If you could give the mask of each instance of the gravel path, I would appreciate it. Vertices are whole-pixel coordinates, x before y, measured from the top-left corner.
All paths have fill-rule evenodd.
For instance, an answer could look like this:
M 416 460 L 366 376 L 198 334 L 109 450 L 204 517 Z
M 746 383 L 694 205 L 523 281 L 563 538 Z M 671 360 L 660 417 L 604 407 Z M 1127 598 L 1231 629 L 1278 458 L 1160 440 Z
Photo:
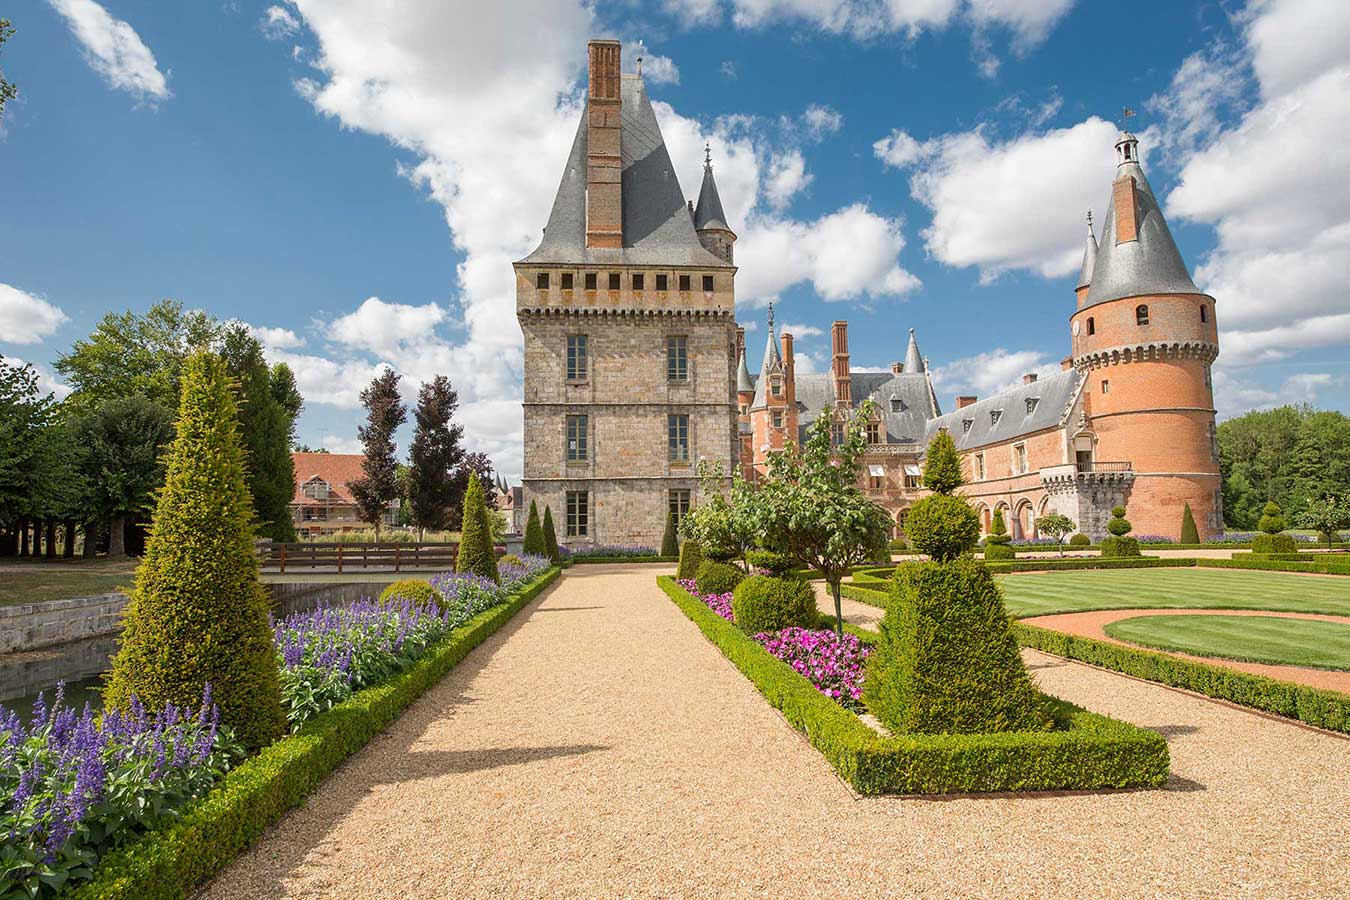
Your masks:
M 1132 647 L 1139 646 L 1108 635 L 1103 628 L 1108 624 L 1127 618 L 1158 615 L 1198 615 L 1253 616 L 1293 618 L 1350 624 L 1350 618 L 1341 616 L 1252 610 L 1160 609 L 1149 608 L 1068 613 L 1029 617 L 1019 620 L 1024 623 L 1062 632 Z M 1325 670 L 1295 666 L 1247 662 L 1195 655 L 1144 646 L 1146 650 L 1310 686 L 1350 693 L 1350 672 Z
M 1042 688 L 1086 706 L 1160 730 L 1170 738 L 1175 774 L 1167 790 L 1082 795 L 947 799 L 855 799 L 818 752 L 805 743 L 653 584 L 654 566 L 579 566 L 474 653 L 203 892 L 205 898 L 747 897 L 1098 898 L 1309 898 L 1337 896 L 1350 876 L 1350 741 L 1036 653 L 1026 655 Z

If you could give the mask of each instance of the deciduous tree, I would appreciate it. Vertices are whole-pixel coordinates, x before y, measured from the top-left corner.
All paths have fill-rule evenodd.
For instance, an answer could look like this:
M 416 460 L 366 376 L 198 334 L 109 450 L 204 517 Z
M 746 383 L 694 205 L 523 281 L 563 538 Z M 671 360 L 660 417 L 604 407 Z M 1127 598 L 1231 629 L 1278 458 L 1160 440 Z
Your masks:
M 458 469 L 466 455 L 460 444 L 464 427 L 451 421 L 458 406 L 457 393 L 446 376 L 438 375 L 420 387 L 417 406 L 414 412 L 415 429 L 409 453 L 408 494 L 411 522 L 417 529 L 420 541 L 425 529 L 438 530 L 449 527 L 453 505 L 456 498 Z
M 362 520 L 372 525 L 378 543 L 383 515 L 388 505 L 398 497 L 397 465 L 394 433 L 406 420 L 406 412 L 398 390 L 399 375 L 387 367 L 359 396 L 367 411 L 367 423 L 357 430 L 364 448 L 363 477 L 348 484 Z

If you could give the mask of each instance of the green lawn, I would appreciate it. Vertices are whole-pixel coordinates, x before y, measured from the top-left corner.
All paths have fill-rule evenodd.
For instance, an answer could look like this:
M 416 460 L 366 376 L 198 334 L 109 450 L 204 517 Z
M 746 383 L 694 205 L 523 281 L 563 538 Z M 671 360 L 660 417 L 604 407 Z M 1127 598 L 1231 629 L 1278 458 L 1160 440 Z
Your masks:
M 1148 647 L 1237 660 L 1343 670 L 1350 669 L 1350 624 L 1262 616 L 1180 615 L 1160 615 L 1129 618 L 1105 625 L 1104 631 L 1113 638 Z
M 1108 571 L 1079 571 L 999 576 L 1009 612 L 1018 618 L 1055 613 L 1110 609 L 1163 608 L 1256 609 L 1273 611 L 1319 613 L 1350 616 L 1350 578 L 1313 577 L 1296 574 L 1241 570 L 1203 569 L 1129 569 Z
M 7 605 L 87 596 L 114 591 L 132 584 L 137 559 L 123 557 L 116 559 L 98 558 L 89 560 L 79 559 L 34 560 L 0 559 L 0 604 Z

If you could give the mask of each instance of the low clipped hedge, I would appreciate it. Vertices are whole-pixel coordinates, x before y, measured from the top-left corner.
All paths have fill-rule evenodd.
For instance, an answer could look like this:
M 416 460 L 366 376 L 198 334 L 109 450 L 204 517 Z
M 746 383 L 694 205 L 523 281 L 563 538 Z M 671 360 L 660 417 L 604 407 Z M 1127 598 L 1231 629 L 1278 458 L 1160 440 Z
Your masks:
M 335 769 L 393 721 L 414 700 L 439 681 L 472 650 L 513 617 L 558 577 L 559 569 L 552 568 L 529 584 L 512 600 L 481 613 L 434 644 L 412 666 L 382 684 L 361 691 L 326 712 L 313 717 L 299 731 L 272 744 L 228 773 L 205 797 L 188 807 L 178 821 L 149 833 L 107 855 L 98 864 L 94 878 L 69 894 L 73 900 L 180 900 L 235 859 L 285 813 L 298 805 Z
M 888 594 L 886 589 L 879 587 L 875 588 L 854 584 L 841 584 L 841 596 L 869 605 L 884 609 L 887 605 Z
M 1017 555 L 1015 548 L 1010 545 L 1001 543 L 986 543 L 983 549 L 983 555 L 985 560 L 990 561 L 1002 561 L 1015 559 Z
M 1252 538 L 1251 549 L 1255 554 L 1294 554 L 1298 552 L 1298 545 L 1295 539 L 1290 535 L 1279 533 L 1273 534 L 1259 534 Z
M 678 562 L 679 557 L 673 556 L 657 556 L 619 557 L 589 556 L 585 557 L 570 558 L 559 564 L 564 568 L 577 565 L 608 563 L 626 563 L 643 564 L 654 563 L 669 564 Z
M 1064 558 L 1020 559 L 1006 562 L 998 561 L 985 562 L 985 566 L 994 574 L 1039 571 L 1114 569 L 1171 567 L 1176 568 L 1195 566 L 1196 560 L 1190 558 L 1163 558 L 1142 556 L 1138 557 L 1116 558 L 1095 557 L 1091 558 Z
M 1021 644 L 1053 655 L 1081 661 L 1145 680 L 1194 691 L 1210 697 L 1296 719 L 1307 724 L 1334 731 L 1350 733 L 1350 695 L 1310 687 L 1180 658 L 1168 654 L 1134 648 L 1064 633 L 1023 623 L 1013 623 L 1014 631 Z
M 1169 756 L 1165 739 L 1157 733 L 1092 713 L 1056 699 L 1044 697 L 1056 718 L 1068 724 L 1066 731 L 1009 733 L 990 735 L 906 735 L 885 737 L 870 729 L 859 717 L 820 693 L 809 681 L 769 653 L 756 641 L 683 590 L 672 578 L 658 577 L 658 585 L 700 630 L 810 742 L 854 789 L 862 794 L 934 794 L 1162 786 L 1169 774 Z
M 1350 575 L 1350 557 L 1340 557 L 1323 561 L 1316 560 L 1313 554 L 1302 554 L 1297 561 L 1265 558 L 1255 558 L 1251 555 L 1246 555 L 1242 558 L 1226 559 L 1199 559 L 1194 562 L 1198 567 L 1258 570 L 1267 571 L 1339 575 Z

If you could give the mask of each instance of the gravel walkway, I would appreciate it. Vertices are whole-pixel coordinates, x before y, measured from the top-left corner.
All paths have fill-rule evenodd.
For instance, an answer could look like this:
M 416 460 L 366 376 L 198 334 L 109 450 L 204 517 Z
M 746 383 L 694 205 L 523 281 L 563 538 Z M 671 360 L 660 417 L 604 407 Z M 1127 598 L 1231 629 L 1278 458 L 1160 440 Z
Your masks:
M 1331 615 L 1248 610 L 1166 609 L 1149 608 L 1056 614 L 1023 618 L 1020 622 L 1066 633 L 1146 650 L 1310 686 L 1350 693 L 1350 672 L 1324 670 L 1297 666 L 1257 663 L 1202 656 L 1136 645 L 1110 636 L 1103 628 L 1112 622 L 1135 617 L 1161 615 L 1198 615 L 1255 616 L 1302 619 L 1350 624 L 1350 618 Z
M 1083 795 L 948 799 L 855 799 L 817 752 L 804 742 L 653 584 L 654 566 L 579 566 L 472 655 L 203 892 L 206 898 L 746 897 L 1099 898 L 1308 898 L 1342 896 L 1350 870 L 1350 741 L 1032 652 L 1026 657 L 1044 689 L 1099 711 L 1156 728 L 1170 738 L 1175 775 L 1167 790 Z

